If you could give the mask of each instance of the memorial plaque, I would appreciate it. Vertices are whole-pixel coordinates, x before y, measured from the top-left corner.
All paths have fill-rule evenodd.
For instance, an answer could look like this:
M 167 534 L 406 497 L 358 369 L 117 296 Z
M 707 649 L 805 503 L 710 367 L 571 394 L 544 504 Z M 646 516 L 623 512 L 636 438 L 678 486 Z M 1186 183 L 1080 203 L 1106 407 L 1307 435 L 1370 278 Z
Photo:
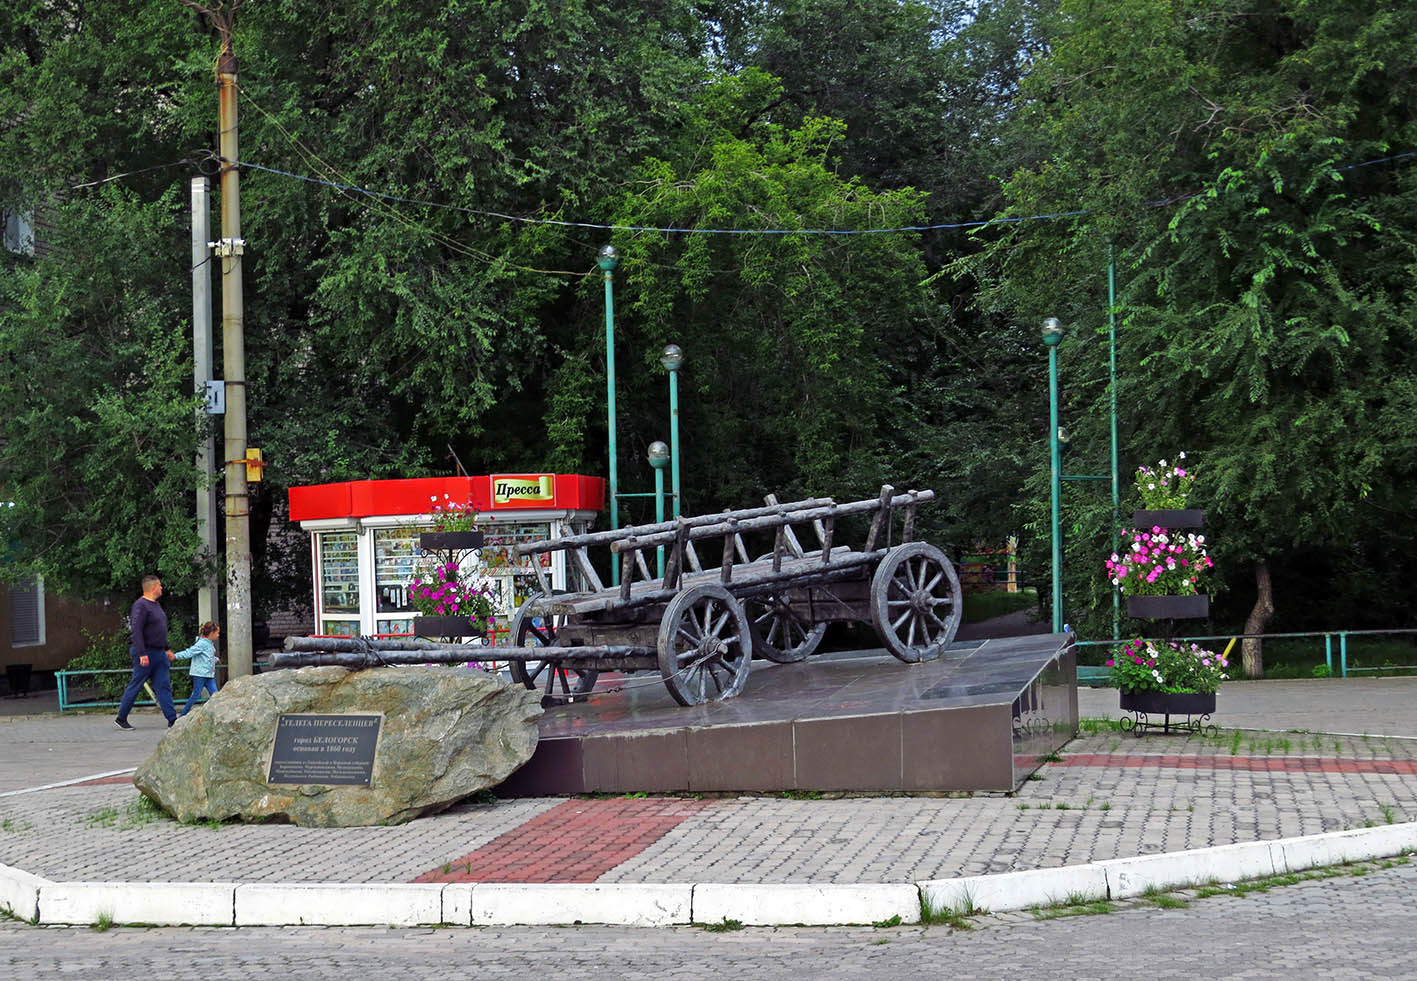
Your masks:
M 267 783 L 369 786 L 382 719 L 379 714 L 343 714 L 339 715 L 283 714 L 278 718 Z

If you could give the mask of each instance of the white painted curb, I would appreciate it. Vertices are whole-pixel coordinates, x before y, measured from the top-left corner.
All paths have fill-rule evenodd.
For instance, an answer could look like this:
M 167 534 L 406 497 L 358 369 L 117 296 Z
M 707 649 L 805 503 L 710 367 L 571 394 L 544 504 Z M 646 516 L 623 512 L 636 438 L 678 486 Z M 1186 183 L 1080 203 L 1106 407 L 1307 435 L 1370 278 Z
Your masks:
M 139 883 L 55 882 L 0 864 L 0 906 L 19 918 L 41 923 L 92 924 L 107 919 L 116 924 L 275 926 L 280 925 L 561 925 L 579 923 L 649 926 L 695 923 L 710 926 L 730 919 L 749 925 L 837 925 L 878 923 L 899 916 L 901 923 L 919 923 L 922 897 L 935 910 L 1006 912 L 1079 900 L 1124 899 L 1155 891 L 1255 878 L 1417 851 L 1417 822 L 1096 862 L 1082 865 L 914 883 L 810 884 L 701 883 L 697 884 Z
M 566 883 L 526 884 L 483 883 L 474 885 L 471 891 L 471 925 L 562 925 L 584 923 L 638 926 L 663 926 L 690 923 L 694 887 L 690 884 L 570 884 Z
M 233 922 L 233 893 L 237 887 L 235 883 L 162 883 L 66 882 L 45 884 L 40 888 L 39 903 L 40 922 L 48 924 L 93 924 L 105 919 L 115 924 L 206 925 L 232 926 Z
M 47 880 L 10 866 L 0 864 L 0 909 L 18 918 L 38 923 L 39 895 L 41 887 L 51 884 Z
M 693 922 L 701 924 L 720 924 L 726 919 L 750 925 L 827 925 L 876 923 L 898 916 L 901 923 L 917 923 L 920 919 L 919 889 L 913 884 L 740 884 L 698 884 L 693 887 Z
M 1287 871 L 1298 871 L 1321 866 L 1395 855 L 1405 850 L 1417 849 L 1417 823 L 1406 823 L 1311 836 L 1276 840 L 1270 843 L 1275 852 L 1276 866 L 1282 864 Z
M 442 896 L 443 884 L 315 883 L 259 883 L 238 886 L 235 890 L 235 926 L 304 925 L 347 926 L 362 925 L 410 926 L 443 923 Z
M 1159 892 L 1186 887 L 1259 878 L 1324 866 L 1393 856 L 1417 848 L 1417 822 L 1382 827 L 1334 832 L 1296 838 L 1225 845 L 1179 852 L 1106 860 L 1075 866 L 917 883 L 927 901 L 938 911 L 962 910 L 968 901 L 973 908 L 991 912 L 1006 912 L 1053 905 L 1073 899 L 1126 899 L 1142 895 L 1152 888 Z
M 1092 864 L 1105 871 L 1110 897 L 1114 899 L 1134 898 L 1151 890 L 1162 891 L 1214 881 L 1230 881 L 1268 877 L 1284 869 L 1275 865 L 1270 841 L 1228 845 L 1180 852 L 1101 861 Z
M 971 911 L 1000 912 L 1054 905 L 1075 900 L 1091 901 L 1108 898 L 1108 878 L 1105 870 L 1095 865 L 1079 865 L 1008 873 L 918 882 L 922 897 L 934 911 L 965 914 Z

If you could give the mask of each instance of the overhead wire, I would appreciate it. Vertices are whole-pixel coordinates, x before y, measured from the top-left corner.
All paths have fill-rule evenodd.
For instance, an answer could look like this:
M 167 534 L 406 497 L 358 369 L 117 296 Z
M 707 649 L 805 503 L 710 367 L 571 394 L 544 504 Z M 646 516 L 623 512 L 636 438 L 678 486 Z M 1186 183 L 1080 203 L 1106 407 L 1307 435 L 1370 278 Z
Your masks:
M 495 256 L 467 245 L 445 234 L 424 226 L 394 207 L 374 207 L 374 211 L 398 222 L 411 230 L 420 231 L 456 253 L 481 259 L 490 264 L 500 264 L 526 272 L 581 278 L 590 274 L 594 270 L 566 270 L 537 268 L 517 263 L 503 256 Z M 245 89 L 241 88 L 243 98 L 267 119 L 296 150 L 304 158 L 318 169 L 341 179 L 336 181 L 306 176 L 302 179 L 336 188 L 352 200 L 351 192 L 358 191 L 358 187 L 348 181 L 338 168 L 322 159 L 317 153 L 289 131 L 273 114 L 268 111 Z M 376 201 L 392 201 L 438 207 L 437 202 L 423 202 L 395 195 L 363 193 Z M 270 171 L 274 169 L 233 160 L 234 165 L 251 169 Z
M 525 216 L 391 194 L 352 183 L 338 182 L 265 165 L 248 160 L 236 162 L 242 167 L 330 187 L 348 193 L 423 207 L 446 210 L 518 223 L 610 231 L 691 235 L 776 236 L 801 235 L 842 237 L 982 228 L 988 226 L 1085 216 L 1097 213 L 1096 209 L 1077 209 L 1020 216 L 1011 216 L 955 222 L 856 229 L 832 228 L 713 228 L 670 226 L 649 226 L 573 221 Z M 1337 168 L 1339 172 L 1417 157 L 1417 150 L 1370 160 Z M 1205 191 L 1192 194 L 1143 202 L 1142 207 L 1164 207 L 1204 196 Z

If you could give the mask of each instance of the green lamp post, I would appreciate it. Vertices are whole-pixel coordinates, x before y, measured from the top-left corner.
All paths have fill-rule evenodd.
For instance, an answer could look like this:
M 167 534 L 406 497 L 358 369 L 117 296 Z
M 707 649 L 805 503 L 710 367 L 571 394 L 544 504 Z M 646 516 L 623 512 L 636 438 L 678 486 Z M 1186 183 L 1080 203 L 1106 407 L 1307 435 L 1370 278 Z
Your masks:
M 672 516 L 676 518 L 681 514 L 680 464 L 678 423 L 679 419 L 677 373 L 684 360 L 682 349 L 678 345 L 670 343 L 664 349 L 659 363 L 669 372 L 670 442 L 670 464 L 672 507 Z
M 1050 467 L 1052 578 L 1052 628 L 1055 633 L 1063 632 L 1062 586 L 1062 554 L 1060 509 L 1061 487 L 1061 450 L 1059 437 L 1058 402 L 1057 349 L 1064 335 L 1063 325 L 1056 317 L 1044 320 L 1041 333 L 1049 354 Z
M 618 508 L 619 504 L 617 460 L 616 386 L 615 381 L 613 290 L 613 274 L 618 264 L 619 256 L 613 245 L 607 244 L 600 249 L 597 261 L 604 278 L 607 391 L 608 423 L 608 498 L 610 530 L 618 529 Z M 611 574 L 613 584 L 619 584 L 619 569 L 617 564 L 612 563 Z
M 647 449 L 648 460 L 654 470 L 655 484 L 656 523 L 662 523 L 665 519 L 664 469 L 669 464 L 671 455 L 669 447 L 662 441 L 651 442 Z M 657 549 L 657 574 L 662 580 L 665 570 L 665 549 L 660 545 Z

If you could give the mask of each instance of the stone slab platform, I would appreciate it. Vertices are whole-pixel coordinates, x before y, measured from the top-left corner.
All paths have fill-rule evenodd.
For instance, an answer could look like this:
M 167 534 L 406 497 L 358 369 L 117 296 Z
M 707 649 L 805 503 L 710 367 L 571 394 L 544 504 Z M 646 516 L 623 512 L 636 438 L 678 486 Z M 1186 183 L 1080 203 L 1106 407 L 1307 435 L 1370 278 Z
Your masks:
M 954 644 L 939 660 L 907 665 L 877 650 L 821 655 L 789 665 L 755 662 L 744 694 L 728 701 L 683 708 L 672 700 L 654 674 L 602 675 L 588 701 L 550 709 L 541 722 L 541 740 L 532 759 L 496 790 L 501 797 L 604 793 L 837 791 L 860 792 L 1011 791 L 1073 736 L 1077 725 L 1076 657 L 1070 634 L 1048 634 Z

